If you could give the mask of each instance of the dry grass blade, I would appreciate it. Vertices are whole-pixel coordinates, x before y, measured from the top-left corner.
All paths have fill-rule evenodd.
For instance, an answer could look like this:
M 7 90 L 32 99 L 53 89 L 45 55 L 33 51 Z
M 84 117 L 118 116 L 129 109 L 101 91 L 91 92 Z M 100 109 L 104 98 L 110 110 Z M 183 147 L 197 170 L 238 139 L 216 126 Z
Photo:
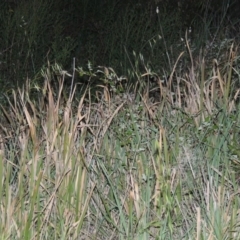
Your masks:
M 34 146 L 35 150 L 38 146 L 38 142 L 37 137 L 36 128 L 34 124 L 34 121 L 30 115 L 28 110 L 27 109 L 26 105 L 22 102 L 22 105 L 25 116 L 30 130 L 31 139 L 32 139 Z

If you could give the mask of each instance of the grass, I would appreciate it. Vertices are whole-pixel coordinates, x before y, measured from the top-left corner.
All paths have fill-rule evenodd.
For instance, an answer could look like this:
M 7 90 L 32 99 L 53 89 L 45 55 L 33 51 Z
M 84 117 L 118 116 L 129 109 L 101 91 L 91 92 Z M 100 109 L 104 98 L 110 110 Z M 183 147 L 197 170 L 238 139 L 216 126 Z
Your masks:
M 74 69 L 74 74 L 67 74 L 58 65 L 50 66 L 42 70 L 42 86 L 36 86 L 27 81 L 24 88 L 12 91 L 7 97 L 7 105 L 1 106 L 0 177 L 0 227 L 1 239 L 199 239 L 239 239 L 239 176 L 240 172 L 239 147 L 239 113 L 237 77 L 238 49 L 232 45 L 226 53 L 225 65 L 219 65 L 216 59 L 211 66 L 206 66 L 204 58 L 199 58 L 198 63 L 193 57 L 187 41 L 190 62 L 185 73 L 177 70 L 181 55 L 174 65 L 167 83 L 162 83 L 160 76 L 149 71 L 139 74 L 135 85 L 129 86 L 110 68 L 100 68 L 95 71 L 89 66 L 85 71 L 81 68 Z M 87 78 L 88 86 L 74 85 L 74 75 L 79 75 L 80 79 Z M 152 78 L 156 80 L 152 87 Z M 94 78 L 98 83 L 94 85 Z M 70 80 L 71 85 L 65 83 Z
M 239 119 L 239 50 L 235 41 L 224 37 L 237 31 L 239 18 L 231 18 L 233 5 L 223 5 L 213 11 L 210 3 L 206 5 L 201 1 L 191 8 L 178 5 L 173 12 L 170 3 L 160 4 L 157 12 L 153 3 L 134 4 L 115 2 L 89 5 L 87 0 L 81 5 L 60 3 L 56 4 L 36 1 L 23 4 L 3 3 L 2 18 L 6 31 L 2 31 L 1 77 L 2 90 L 6 95 L 1 97 L 0 128 L 0 239 L 198 239 L 239 239 L 239 186 L 240 180 Z M 69 67 L 70 54 L 75 54 L 72 74 L 53 62 L 55 61 Z M 184 31 L 192 24 L 194 34 L 182 36 Z M 86 69 L 77 65 L 91 58 Z M 39 70 L 45 58 L 49 59 L 47 66 Z M 94 67 L 98 62 L 101 67 Z M 107 62 L 112 67 L 105 67 Z

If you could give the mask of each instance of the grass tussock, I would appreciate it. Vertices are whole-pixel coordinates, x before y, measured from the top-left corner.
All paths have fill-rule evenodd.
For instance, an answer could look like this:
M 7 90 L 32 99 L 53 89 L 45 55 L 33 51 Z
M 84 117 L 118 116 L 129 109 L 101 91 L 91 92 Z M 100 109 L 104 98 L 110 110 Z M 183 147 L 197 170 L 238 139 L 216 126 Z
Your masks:
M 9 104 L 2 106 L 0 145 L 0 227 L 1 239 L 198 239 L 239 239 L 239 163 L 239 109 L 238 101 L 239 91 L 236 80 L 237 49 L 232 46 L 227 55 L 226 65 L 222 66 L 215 60 L 209 69 L 203 57 L 198 63 L 193 59 L 188 45 L 191 60 L 188 70 L 183 73 L 176 70 L 182 54 L 178 58 L 166 83 L 157 75 L 148 71 L 138 76 L 136 84 L 124 91 L 116 91 L 123 85 L 105 84 L 111 82 L 110 73 L 114 73 L 113 69 L 109 68 L 90 74 L 79 69 L 73 74 L 85 75 L 89 78 L 101 76 L 98 86 L 89 85 L 84 89 L 72 83 L 70 89 L 66 84 L 67 73 L 51 66 L 42 72 L 43 85 L 34 89 L 28 81 L 24 88 L 13 92 L 7 98 Z M 155 86 L 150 85 L 153 78 Z

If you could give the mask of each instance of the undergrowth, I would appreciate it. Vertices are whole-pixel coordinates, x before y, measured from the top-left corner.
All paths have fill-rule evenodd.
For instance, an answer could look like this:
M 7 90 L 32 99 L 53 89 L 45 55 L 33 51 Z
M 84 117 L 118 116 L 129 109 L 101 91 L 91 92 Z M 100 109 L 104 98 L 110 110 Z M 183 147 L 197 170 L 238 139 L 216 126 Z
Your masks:
M 234 10 L 238 5 L 236 0 L 212 10 L 213 1 L 206 5 L 203 0 L 192 4 L 192 8 L 188 8 L 188 1 L 176 6 L 167 1 L 162 4 L 158 1 L 146 3 L 141 1 L 133 4 L 119 1 L 103 2 L 99 5 L 85 0 L 80 3 L 59 1 L 57 5 L 50 1 L 22 1 L 21 5 L 14 1 L 2 3 L 0 18 L 6 30 L 1 30 L 0 78 L 1 94 L 0 131 L 0 239 L 7 239 L 189 239 L 240 239 L 239 228 L 239 186 L 240 180 L 239 117 L 239 52 L 237 39 L 234 35 L 240 27 Z M 69 60 L 73 55 L 72 65 Z
M 0 179 L 0 227 L 1 239 L 235 239 L 239 239 L 239 189 L 240 163 L 239 138 L 238 69 L 238 49 L 233 45 L 229 46 L 224 65 L 220 65 L 215 58 L 211 66 L 205 66 L 205 59 L 200 57 L 196 61 L 192 56 L 188 41 L 186 40 L 190 63 L 184 72 L 177 70 L 182 54 L 175 63 L 167 81 L 163 82 L 160 76 L 152 72 L 145 66 L 145 72 L 131 75 L 136 77 L 136 85 L 128 84 L 128 78 L 119 78 L 112 68 L 102 67 L 94 69 L 89 65 L 87 69 L 77 68 L 71 73 L 64 71 L 56 64 L 43 69 L 41 73 L 42 85 L 26 81 L 25 87 L 14 90 L 6 96 L 8 103 L 1 106 Z M 81 78 L 75 85 L 75 77 Z

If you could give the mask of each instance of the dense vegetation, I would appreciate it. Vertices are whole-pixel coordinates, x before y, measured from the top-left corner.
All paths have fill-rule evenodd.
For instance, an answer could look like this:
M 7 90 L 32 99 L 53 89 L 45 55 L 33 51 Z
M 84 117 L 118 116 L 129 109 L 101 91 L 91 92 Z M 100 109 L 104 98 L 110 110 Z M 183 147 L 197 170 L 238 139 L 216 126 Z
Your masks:
M 0 98 L 1 102 L 0 123 L 0 239 L 199 239 L 240 239 L 239 226 L 240 141 L 239 80 L 239 40 L 238 35 L 240 26 L 238 15 L 240 4 L 236 1 L 176 1 L 109 1 L 84 0 L 80 1 L 21 0 L 17 1 L 0 1 L 1 34 L 0 39 Z

